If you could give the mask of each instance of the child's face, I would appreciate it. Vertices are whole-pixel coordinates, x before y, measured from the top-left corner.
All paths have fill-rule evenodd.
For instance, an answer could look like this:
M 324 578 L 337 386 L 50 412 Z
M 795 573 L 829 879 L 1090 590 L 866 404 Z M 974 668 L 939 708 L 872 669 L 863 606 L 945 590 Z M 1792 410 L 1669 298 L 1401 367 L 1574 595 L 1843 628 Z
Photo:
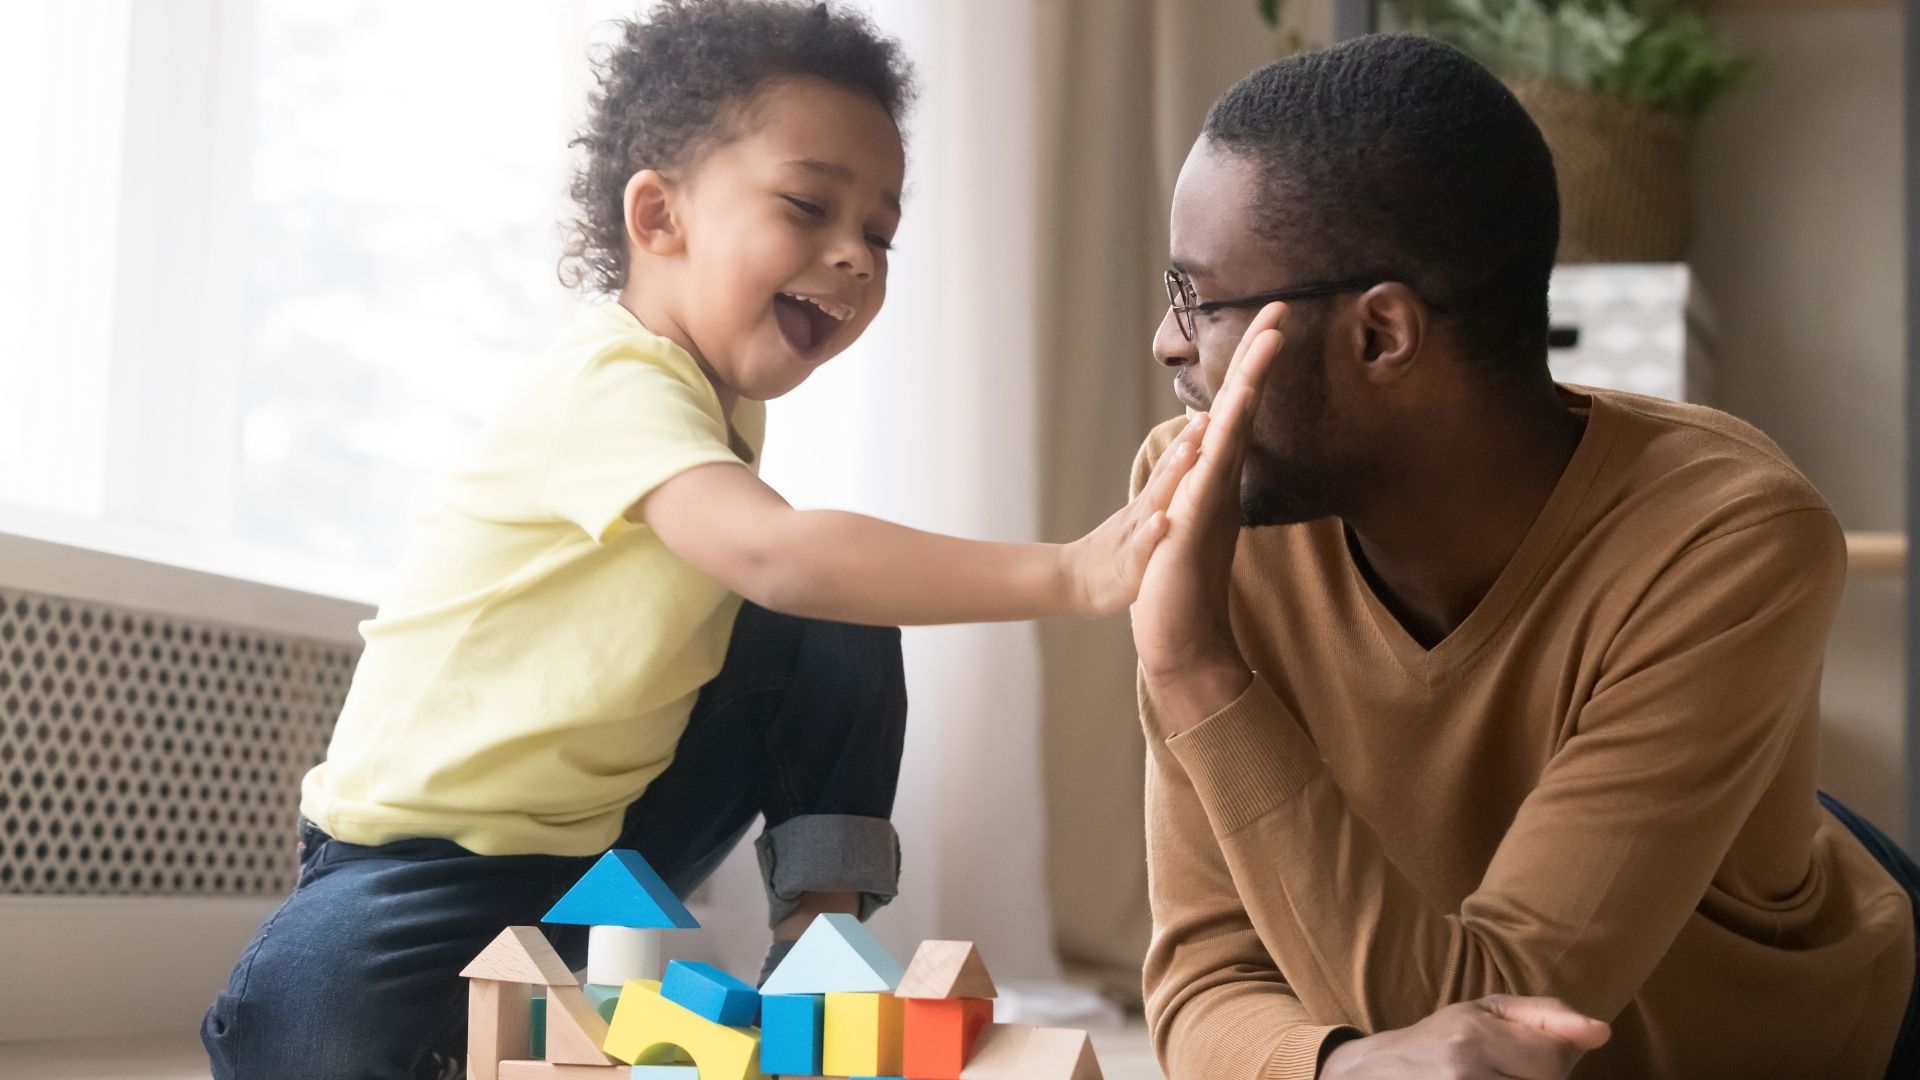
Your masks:
M 752 105 L 752 132 L 709 153 L 686 181 L 678 216 L 685 235 L 684 276 L 679 290 L 681 323 L 715 378 L 743 397 L 764 401 L 785 394 L 858 337 L 878 313 L 886 293 L 889 244 L 899 222 L 905 154 L 896 125 L 874 99 L 812 78 L 772 83 Z

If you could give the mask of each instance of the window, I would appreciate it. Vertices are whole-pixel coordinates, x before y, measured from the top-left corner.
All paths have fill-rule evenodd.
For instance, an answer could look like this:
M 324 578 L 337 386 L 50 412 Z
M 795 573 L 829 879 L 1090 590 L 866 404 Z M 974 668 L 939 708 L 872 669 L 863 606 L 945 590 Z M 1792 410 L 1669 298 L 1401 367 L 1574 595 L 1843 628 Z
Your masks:
M 3 170 L 0 256 L 0 460 L 0 529 L 338 595 L 370 598 L 395 558 L 425 483 L 494 406 L 513 370 L 541 349 L 578 301 L 554 279 L 571 133 L 588 84 L 583 55 L 594 24 L 631 6 L 590 0 L 561 3 L 383 2 L 30 0 L 0 12 L 0 136 L 26 168 Z

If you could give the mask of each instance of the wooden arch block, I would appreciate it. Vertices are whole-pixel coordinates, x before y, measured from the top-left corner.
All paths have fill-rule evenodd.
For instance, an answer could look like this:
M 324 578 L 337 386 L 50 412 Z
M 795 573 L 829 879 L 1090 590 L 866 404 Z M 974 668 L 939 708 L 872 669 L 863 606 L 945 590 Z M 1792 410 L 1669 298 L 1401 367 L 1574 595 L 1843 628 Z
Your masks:
M 617 1060 L 634 1065 L 675 1064 L 681 1051 L 698 1066 L 701 1080 L 759 1080 L 759 1029 L 751 1027 L 734 1027 L 714 1023 L 661 996 L 658 985 L 635 980 L 624 987 L 603 1049 Z

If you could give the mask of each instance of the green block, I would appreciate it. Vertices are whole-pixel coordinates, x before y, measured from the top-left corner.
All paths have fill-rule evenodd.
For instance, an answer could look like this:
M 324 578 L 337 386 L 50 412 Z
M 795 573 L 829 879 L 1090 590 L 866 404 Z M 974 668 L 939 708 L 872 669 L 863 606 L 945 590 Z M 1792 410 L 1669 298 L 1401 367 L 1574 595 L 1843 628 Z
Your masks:
M 545 1055 L 546 999 L 543 995 L 531 998 L 530 1031 L 530 1046 L 529 1057 L 536 1060 L 544 1059 Z
M 622 990 L 621 986 L 588 983 L 583 988 L 586 996 L 604 1020 L 611 1023 Z

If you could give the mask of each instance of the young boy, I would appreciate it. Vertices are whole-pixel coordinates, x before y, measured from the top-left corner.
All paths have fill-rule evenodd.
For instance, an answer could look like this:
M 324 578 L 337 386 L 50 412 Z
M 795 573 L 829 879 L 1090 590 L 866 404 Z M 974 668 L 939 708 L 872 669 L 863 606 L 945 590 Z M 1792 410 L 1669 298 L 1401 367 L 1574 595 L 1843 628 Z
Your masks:
M 1194 455 L 1190 440 L 1169 456 L 1141 497 L 1072 545 L 981 543 L 928 534 L 852 514 L 794 510 L 756 477 L 765 401 L 788 392 L 859 336 L 882 306 L 905 166 L 898 121 L 911 89 L 897 46 L 842 9 L 758 0 L 670 0 L 625 28 L 602 68 L 572 192 L 581 207 L 568 262 L 575 282 L 617 298 L 585 311 L 530 374 L 421 516 L 393 590 L 364 629 L 367 644 L 327 757 L 304 781 L 299 884 L 242 955 L 202 1029 L 216 1077 L 408 1077 L 458 1061 L 465 1031 L 460 968 L 506 925 L 534 923 L 601 851 L 637 848 L 683 896 L 710 872 L 759 814 L 767 821 L 758 845 L 777 942 L 790 942 L 819 911 L 869 913 L 897 892 L 898 842 L 889 822 L 906 710 L 897 625 L 1113 613 L 1129 603 L 1165 523 L 1162 511 Z M 577 967 L 584 941 L 557 933 L 556 946 Z

